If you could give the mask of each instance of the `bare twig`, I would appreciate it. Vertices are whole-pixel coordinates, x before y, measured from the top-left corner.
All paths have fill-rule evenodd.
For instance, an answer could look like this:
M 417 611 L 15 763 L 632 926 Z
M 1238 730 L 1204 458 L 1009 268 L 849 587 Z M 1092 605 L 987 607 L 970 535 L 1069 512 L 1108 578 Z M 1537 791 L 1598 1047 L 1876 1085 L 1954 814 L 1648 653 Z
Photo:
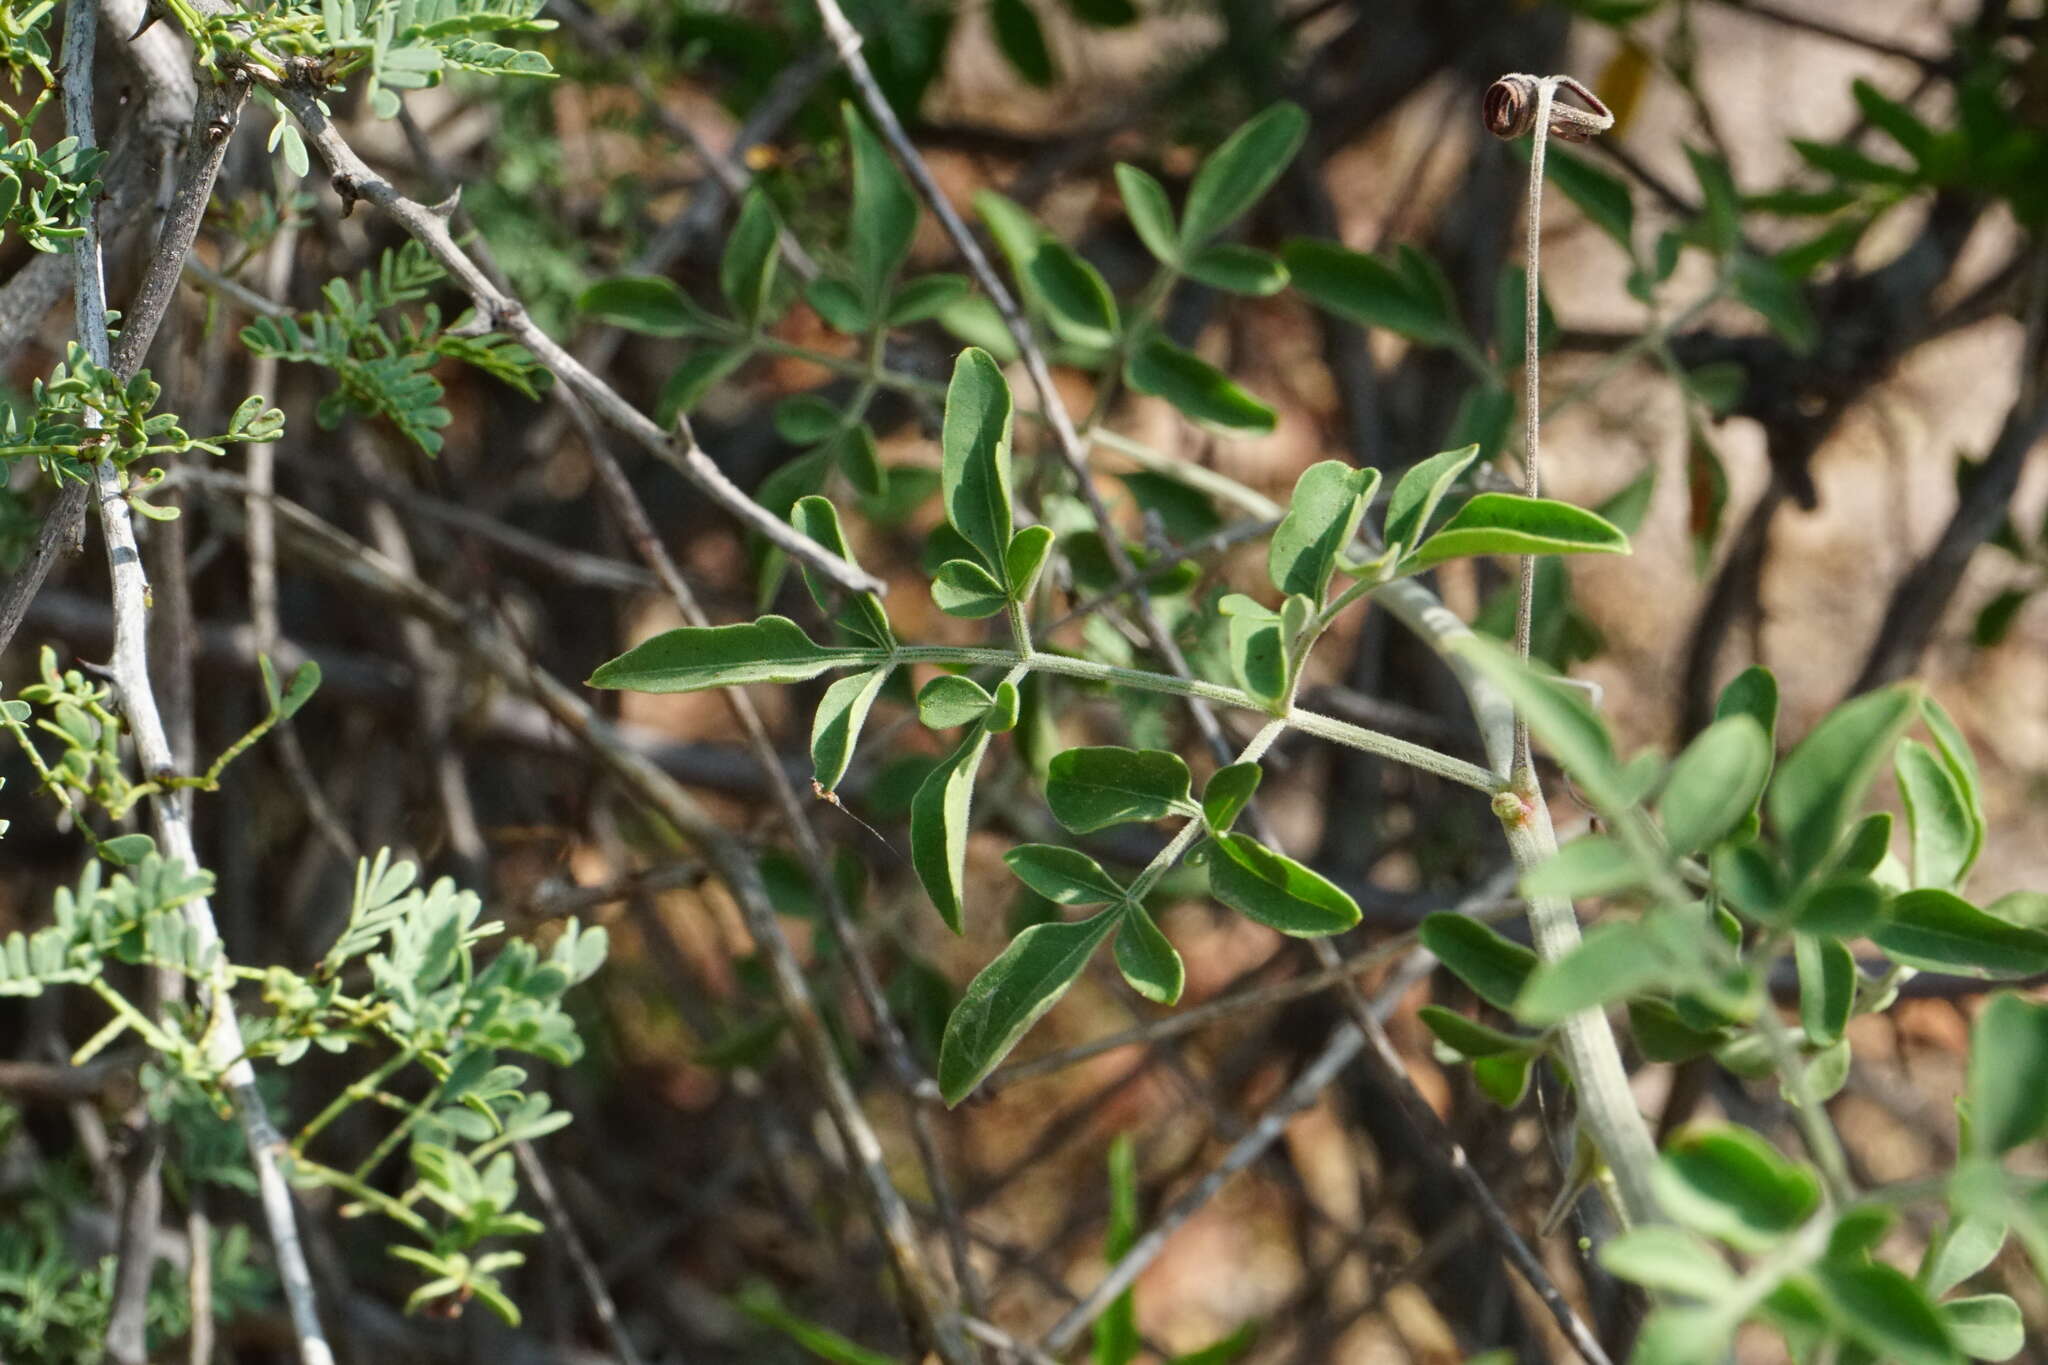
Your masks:
M 201 1043 L 232 1101 L 257 1176 L 278 1270 L 292 1317 L 302 1365 L 331 1365 L 332 1357 L 320 1325 L 289 1192 L 278 1160 L 282 1145 L 256 1085 L 229 997 L 224 959 L 200 994 L 212 1021 Z M 120 471 L 110 459 L 96 464 L 94 494 L 106 543 L 116 618 L 112 670 L 143 775 L 151 779 L 174 771 L 174 761 L 154 696 L 147 655 L 147 586 Z M 63 87 L 67 131 L 86 149 L 95 145 L 92 122 L 93 33 L 97 0 L 71 0 L 67 21 Z M 81 342 L 98 365 L 111 365 L 96 215 L 89 211 L 83 220 L 84 235 L 75 247 L 77 322 Z M 165 856 L 192 869 L 200 868 L 183 791 L 168 786 L 149 800 Z M 181 912 L 202 948 L 220 940 L 208 897 L 188 900 Z
M 604 1278 L 558 1194 L 547 1169 L 531 1142 L 522 1139 L 513 1145 L 517 1161 L 548 1216 L 549 1225 L 560 1240 L 610 1340 L 621 1365 L 641 1365 L 641 1358 L 625 1328 Z
M 405 196 L 361 159 L 326 115 L 312 91 L 292 83 L 275 86 L 274 93 L 298 123 L 307 141 L 328 168 L 346 207 L 361 199 L 375 205 L 420 243 L 475 303 L 479 316 L 522 343 L 559 382 L 587 402 L 596 415 L 652 455 L 678 471 L 704 495 L 765 540 L 848 591 L 885 593 L 888 585 L 829 552 L 765 510 L 746 495 L 700 447 L 686 419 L 679 418 L 674 432 L 665 432 L 542 330 L 518 299 L 497 287 L 472 257 L 455 242 L 444 214 Z

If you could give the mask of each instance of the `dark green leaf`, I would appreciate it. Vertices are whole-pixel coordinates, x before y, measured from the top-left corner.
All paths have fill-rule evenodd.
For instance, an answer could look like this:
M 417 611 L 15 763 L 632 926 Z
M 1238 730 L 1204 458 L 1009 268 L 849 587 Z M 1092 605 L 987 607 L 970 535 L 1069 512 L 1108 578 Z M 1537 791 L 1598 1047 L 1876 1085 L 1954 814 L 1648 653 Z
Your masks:
M 1767 1249 L 1804 1223 L 1820 1206 L 1820 1183 L 1812 1170 L 1789 1161 L 1757 1133 L 1730 1125 L 1690 1128 L 1671 1139 L 1652 1177 L 1664 1212 L 1681 1224 L 1752 1253 Z
M 1290 935 L 1309 937 L 1341 932 L 1354 926 L 1361 917 L 1356 902 L 1339 888 L 1300 863 L 1267 849 L 1246 834 L 1227 834 L 1212 840 L 1207 866 L 1211 890 L 1216 898 L 1261 924 Z
M 1759 314 L 1796 355 L 1811 354 L 1819 340 L 1819 324 L 1805 296 L 1801 283 L 1775 261 L 1743 253 L 1735 258 L 1730 277 L 1734 296 Z
M 1812 1273 L 1838 1326 L 1884 1360 L 1902 1365 L 1948 1365 L 1961 1361 L 1942 1318 L 1917 1284 L 1895 1268 L 1881 1262 L 1821 1262 Z
M 1673 854 L 1685 856 L 1713 844 L 1734 830 L 1753 809 L 1771 770 L 1772 758 L 1769 738 L 1753 718 L 1746 715 L 1734 715 L 1718 721 L 1700 734 L 1676 760 L 1658 803 L 1658 815 Z
M 1980 648 L 1989 648 L 2004 642 L 2020 610 L 2034 595 L 2029 589 L 2009 588 L 1996 593 L 1980 610 L 1973 628 L 1973 641 Z
M 1638 998 L 1627 1003 L 1630 1029 L 1638 1048 L 1647 1060 L 1655 1062 L 1684 1062 L 1711 1052 L 1727 1041 L 1726 1030 L 1695 1028 L 1672 1006 L 1664 1001 Z
M 1896 686 L 1846 702 L 1825 717 L 1785 760 L 1764 802 L 1772 823 L 1784 842 L 1796 872 L 1803 874 L 1825 859 L 1913 711 L 1915 694 L 1910 686 Z
M 1800 1017 L 1805 1033 L 1814 1044 L 1827 1047 L 1841 1039 L 1853 1009 L 1858 978 L 1853 952 L 1837 938 L 1819 938 L 1804 933 L 1795 936 L 1795 954 L 1800 990 Z
M 841 414 L 834 406 L 813 395 L 796 395 L 782 400 L 776 404 L 773 414 L 773 423 L 778 435 L 792 444 L 808 446 L 820 442 L 837 431 Z
M 1397 543 L 1410 550 L 1422 540 L 1437 506 L 1459 477 L 1479 455 L 1480 445 L 1472 444 L 1458 449 L 1445 451 L 1411 466 L 1402 476 L 1389 498 L 1384 523 L 1384 540 L 1391 546 Z
M 1232 434 L 1269 434 L 1276 424 L 1275 412 L 1198 356 L 1168 340 L 1163 334 L 1153 330 L 1126 356 L 1125 380 L 1134 391 L 1166 399 L 1193 421 Z
M 1076 923 L 1054 922 L 1029 927 L 971 981 L 948 1022 L 941 1048 L 938 1079 L 946 1104 L 957 1105 L 1004 1058 L 1028 1030 L 1072 985 L 1109 932 L 1121 922 L 1121 914 L 1113 908 Z
M 1271 296 L 1285 288 L 1290 278 L 1285 266 L 1270 253 L 1240 244 L 1218 243 L 1201 248 L 1188 258 L 1183 269 L 1189 277 L 1207 285 L 1233 293 L 1257 297 Z
M 1108 1157 L 1109 1214 L 1102 1253 L 1106 1262 L 1113 1265 L 1130 1252 L 1139 1233 L 1138 1178 L 1135 1145 L 1129 1132 L 1120 1133 L 1111 1142 Z M 1094 1348 L 1092 1365 L 1132 1365 L 1140 1353 L 1141 1341 L 1137 1325 L 1134 1290 L 1126 1287 L 1096 1321 L 1093 1328 Z
M 2048 1127 L 2048 1005 L 2002 992 L 1988 1002 L 1973 1026 L 1966 1093 L 1971 1147 L 1982 1154 L 1998 1156 L 2032 1140 Z
M 1052 759 L 1045 793 L 1049 809 L 1062 826 L 1075 833 L 1087 833 L 1121 823 L 1157 820 L 1173 814 L 1195 814 L 1191 793 L 1191 777 L 1186 762 L 1173 752 L 1104 746 L 1069 749 Z
M 917 698 L 917 708 L 920 722 L 930 729 L 945 729 L 971 724 L 982 719 L 992 703 L 991 695 L 971 679 L 962 675 L 940 674 L 929 681 L 920 691 Z
M 1589 220 L 1628 250 L 1633 251 L 1633 207 L 1630 192 L 1622 180 L 1594 166 L 1587 160 L 1552 143 L 1546 154 L 1546 174 L 1549 181 L 1568 197 Z
M 608 324 L 647 335 L 677 337 L 703 332 L 708 318 L 686 297 L 675 283 L 662 277 L 619 277 L 594 284 L 578 298 L 580 310 Z
M 1068 339 L 1081 344 L 1107 347 L 1115 341 L 1120 326 L 1115 299 L 1096 268 L 1062 243 L 1050 238 L 1040 243 L 1029 264 L 1030 276 L 1045 304 L 1067 325 L 1063 330 Z
M 1615 755 L 1605 727 L 1587 706 L 1581 691 L 1542 675 L 1493 642 L 1474 636 L 1458 640 L 1453 647 L 1509 696 L 1536 736 L 1571 774 L 1589 800 L 1603 810 L 1614 811 L 1633 804 L 1634 792 Z
M 765 616 L 752 623 L 713 627 L 685 627 L 665 632 L 599 667 L 588 681 L 591 687 L 658 693 L 692 691 L 712 687 L 768 682 L 785 683 L 804 681 L 836 668 L 870 665 L 880 662 L 883 654 L 873 650 L 826 648 L 813 643 L 793 621 L 777 616 Z
M 838 332 L 850 336 L 864 335 L 874 324 L 868 305 L 854 286 L 843 280 L 822 276 L 808 283 L 804 291 L 805 300 L 826 324 Z
M 1981 851 L 1985 833 L 1985 820 L 1981 797 L 1981 775 L 1967 740 L 1952 717 L 1931 694 L 1923 694 L 1920 703 L 1921 717 L 1932 735 L 1951 778 L 1962 795 L 1972 829 L 1972 836 L 1963 870 L 1965 874 Z
M 1866 80 L 1858 79 L 1852 83 L 1852 92 L 1861 111 L 1870 122 L 1889 136 L 1918 163 L 1925 163 L 1933 151 L 1936 137 L 1934 131 L 1903 105 L 1884 96 Z
M 991 734 L 1007 733 L 1016 727 L 1021 711 L 1021 695 L 1017 686 L 1005 678 L 996 686 L 986 718 L 986 725 Z
M 1132 903 L 1125 906 L 1114 946 L 1114 955 L 1121 974 L 1138 994 L 1158 1004 L 1171 1005 L 1177 1003 L 1185 984 L 1185 969 L 1179 954 L 1141 905 Z
M 1470 1064 L 1475 1083 L 1489 1100 L 1503 1109 L 1511 1109 L 1519 1105 L 1527 1093 L 1535 1059 L 1532 1055 L 1525 1053 L 1508 1053 L 1492 1056 L 1474 1058 Z
M 1230 594 L 1221 601 L 1218 612 L 1228 620 L 1228 639 L 1232 669 L 1244 691 L 1270 707 L 1278 707 L 1288 694 L 1289 662 L 1281 617 L 1243 594 Z
M 1294 489 L 1289 510 L 1274 532 L 1269 551 L 1269 577 L 1282 594 L 1299 594 L 1319 604 L 1336 569 L 1339 557 L 1352 540 L 1380 478 L 1378 470 L 1356 468 L 1336 459 L 1315 463 L 1300 475 Z
M 711 345 L 698 347 L 672 372 L 657 398 L 655 419 L 665 428 L 673 425 L 678 416 L 692 411 L 709 391 L 733 373 L 751 357 L 752 351 L 748 345 L 738 344 L 729 346 Z
M 872 314 L 879 312 L 887 298 L 890 282 L 909 250 L 918 217 L 917 199 L 883 144 L 849 103 L 842 108 L 852 161 L 852 199 L 848 251 L 856 282 Z
M 1838 179 L 1852 184 L 1912 187 L 1916 180 L 1915 173 L 1910 169 L 1869 157 L 1847 146 L 1795 138 L 1790 140 L 1793 150 L 1810 165 Z
M 1124 889 L 1093 859 L 1078 851 L 1054 845 L 1027 844 L 1015 847 L 1004 855 L 1004 860 L 1016 876 L 1035 892 L 1058 905 L 1080 906 L 1118 902 L 1124 898 Z
M 1719 157 L 1688 146 L 1685 150 L 1702 191 L 1703 203 L 1703 224 L 1709 248 L 1717 255 L 1724 256 L 1736 248 L 1740 240 L 1740 202 L 1726 162 Z
M 898 289 L 888 308 L 887 319 L 892 326 L 905 326 L 937 317 L 949 306 L 966 297 L 971 289 L 969 281 L 962 274 L 940 273 L 924 276 L 908 282 Z
M 1915 886 L 1954 889 L 1967 871 L 1973 857 L 1977 831 L 1963 795 L 1945 764 L 1929 749 L 1909 738 L 1899 741 L 1894 756 L 1895 774 L 1906 813 L 1913 849 L 1913 882 Z
M 1134 228 L 1143 243 L 1162 264 L 1174 265 L 1180 260 L 1179 233 L 1172 208 L 1165 191 L 1156 179 L 1141 169 L 1125 163 L 1117 163 L 1114 172 L 1123 201 Z
M 837 680 L 827 689 L 815 715 L 811 746 L 815 779 L 825 791 L 833 791 L 846 771 L 863 725 L 873 702 L 893 669 L 886 666 Z
M 1006 570 L 1011 598 L 1021 603 L 1028 599 L 1054 539 L 1051 528 L 1041 524 L 1023 528 L 1014 535 L 1006 553 Z
M 955 559 L 942 564 L 934 576 L 931 591 L 934 602 L 948 615 L 970 619 L 981 619 L 1004 612 L 1010 600 L 1004 586 L 980 566 L 970 561 Z
M 723 254 L 719 274 L 721 290 L 735 317 L 749 328 L 757 328 L 769 319 L 768 313 L 774 296 L 779 245 L 778 226 L 772 204 L 765 192 L 757 188 L 748 192 Z
M 1255 793 L 1262 779 L 1262 769 L 1257 762 L 1241 762 L 1216 770 L 1206 785 L 1202 800 L 1204 818 L 1210 831 L 1217 834 L 1227 832 Z
M 1179 238 L 1184 249 L 1200 246 L 1242 216 L 1265 193 L 1293 159 L 1306 132 L 1307 117 L 1299 106 L 1283 102 L 1269 107 L 1235 131 L 1199 168 L 1191 185 Z
M 1999 921 L 1950 892 L 1920 888 L 1898 897 L 1870 937 L 1895 961 L 1930 970 L 1958 972 L 1995 977 L 2020 977 L 2048 972 L 2048 933 Z
M 1055 80 L 1055 69 L 1052 55 L 1037 17 L 1025 0 L 992 0 L 989 13 L 998 47 L 1014 69 L 1029 83 L 1042 88 L 1051 86 Z
M 1427 1005 L 1418 1010 L 1419 1019 L 1441 1043 L 1464 1058 L 1470 1059 L 1542 1049 L 1542 1038 L 1514 1035 L 1491 1027 L 1439 1006 Z
M 976 549 L 986 567 L 998 576 L 1005 572 L 1005 558 L 1013 527 L 1010 471 L 1012 408 L 1009 386 L 992 357 L 978 348 L 968 348 L 959 355 L 947 394 L 942 435 L 942 487 L 949 522 Z
M 1296 288 L 1319 306 L 1361 325 L 1382 327 L 1421 342 L 1437 345 L 1452 344 L 1463 335 L 1461 326 L 1443 300 L 1379 258 L 1324 241 L 1299 238 L 1286 244 L 1282 254 Z
M 1745 715 L 1755 720 L 1769 739 L 1774 738 L 1779 704 L 1778 688 L 1773 673 L 1761 666 L 1752 666 L 1724 687 L 1717 700 L 1715 715 L 1718 720 L 1734 715 Z
M 976 726 L 953 753 L 933 769 L 920 786 L 911 802 L 910 831 L 913 867 L 942 918 L 957 934 L 961 927 L 962 882 L 970 818 L 973 781 L 989 741 L 987 731 Z
M 1138 19 L 1138 11 L 1132 0 L 1063 0 L 1066 7 L 1081 23 L 1100 28 L 1116 28 L 1130 25 Z
M 1511 1011 L 1539 962 L 1530 948 L 1509 940 L 1484 923 L 1460 914 L 1437 912 L 1426 917 L 1419 929 L 1420 940 L 1448 969 L 1488 1003 L 1501 1010 Z
M 1472 498 L 1441 529 L 1404 560 L 1404 567 L 1418 570 L 1454 558 L 1488 554 L 1629 553 L 1628 537 L 1594 512 L 1567 503 L 1503 493 L 1482 493 Z
M 808 563 L 799 564 L 807 589 L 820 610 L 832 613 L 836 624 L 859 639 L 883 649 L 893 648 L 895 640 L 879 599 L 870 593 L 844 595 L 844 605 L 834 613 L 832 604 L 841 597 L 840 590 L 816 573 Z M 798 531 L 848 563 L 854 562 L 833 504 L 821 496 L 800 498 L 791 510 L 790 523 Z
M 1798 897 L 1784 922 L 1806 933 L 1834 936 L 1855 936 L 1868 932 L 1883 913 L 1885 894 L 1867 877 L 1837 875 L 1810 886 Z

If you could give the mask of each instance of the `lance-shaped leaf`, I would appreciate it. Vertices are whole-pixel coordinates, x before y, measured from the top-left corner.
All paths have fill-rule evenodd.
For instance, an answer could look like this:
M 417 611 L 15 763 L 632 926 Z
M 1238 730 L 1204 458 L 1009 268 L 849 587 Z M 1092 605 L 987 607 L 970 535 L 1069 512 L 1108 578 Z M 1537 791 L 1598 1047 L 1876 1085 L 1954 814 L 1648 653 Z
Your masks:
M 1191 776 L 1186 762 L 1173 752 L 1104 746 L 1069 749 L 1052 759 L 1046 784 L 1046 800 L 1055 818 L 1072 833 L 1087 833 L 1121 823 L 1156 820 L 1174 814 L 1192 815 L 1199 813 L 1191 798 Z
M 1053 86 L 1057 74 L 1052 54 L 1037 16 L 1025 0 L 992 0 L 989 10 L 990 21 L 999 49 L 1019 75 L 1032 85 L 1043 88 Z
M 866 718 L 873 702 L 892 671 L 892 666 L 885 666 L 837 680 L 828 688 L 815 714 L 811 745 L 815 779 L 825 791 L 834 790 L 846 771 Z
M 926 684 L 917 695 L 917 706 L 920 722 L 929 728 L 942 729 L 970 724 L 983 718 L 993 702 L 990 694 L 971 679 L 961 675 L 941 674 Z
M 1894 754 L 1895 777 L 1905 808 L 1912 841 L 1914 885 L 1950 889 L 1956 888 L 1974 856 L 1978 830 L 1965 797 L 1950 768 L 1935 753 L 1912 739 L 1901 739 Z
M 1435 912 L 1424 919 L 1418 934 L 1424 946 L 1488 1003 L 1501 1010 L 1511 1010 L 1540 961 L 1531 949 L 1508 939 L 1480 920 L 1449 912 Z
M 720 322 L 693 303 L 674 282 L 658 275 L 607 279 L 590 287 L 578 298 L 578 308 L 603 322 L 642 334 L 669 337 L 733 331 L 729 325 Z
M 1292 859 L 1269 850 L 1248 835 L 1227 834 L 1211 841 L 1208 860 L 1209 885 L 1216 898 L 1257 922 L 1292 936 L 1312 937 L 1341 932 L 1354 926 L 1360 918 L 1359 908 L 1349 895 L 1320 875 Z
M 654 693 L 687 692 L 711 687 L 804 681 L 834 669 L 879 663 L 886 655 L 884 651 L 822 647 L 811 641 L 795 623 L 780 616 L 765 616 L 754 622 L 714 627 L 683 627 L 660 634 L 598 668 L 588 681 L 591 687 Z
M 721 289 L 736 318 L 751 330 L 773 320 L 769 315 L 775 289 L 779 236 L 774 210 L 766 193 L 756 187 L 747 194 L 721 259 L 719 274 Z
M 1056 239 L 1042 240 L 1030 261 L 1029 272 L 1042 300 L 1066 324 L 1062 332 L 1071 340 L 1086 345 L 1107 347 L 1113 343 L 1119 329 L 1118 311 L 1113 295 L 1095 267 Z
M 1923 969 L 1999 977 L 2023 977 L 2048 971 L 2048 933 L 2010 923 L 1990 915 L 1952 893 L 1932 888 L 1911 891 L 1896 898 L 1870 936 L 1893 960 Z
M 1387 544 L 1412 548 L 1421 540 L 1438 505 L 1456 481 L 1478 456 L 1481 447 L 1475 443 L 1437 454 L 1416 464 L 1404 473 L 1389 498 L 1385 516 L 1383 538 Z
M 1115 960 L 1123 977 L 1140 995 L 1159 1004 L 1170 1005 L 1177 1003 L 1185 984 L 1185 967 L 1177 951 L 1142 906 L 1130 902 L 1123 907 L 1123 921 L 1118 929 L 1114 947 Z
M 934 603 L 946 614 L 967 619 L 982 619 L 1004 611 L 1010 600 L 1004 585 L 981 566 L 969 560 L 957 559 L 944 562 L 934 575 L 931 592 Z
M 958 1104 L 1009 1053 L 1032 1025 L 1052 1007 L 1083 971 L 1089 959 L 1122 917 L 1112 908 L 1081 922 L 1052 922 L 1029 927 L 971 981 L 947 1023 L 941 1047 L 937 1079 L 947 1104 Z
M 1155 330 L 1149 333 L 1131 351 L 1125 362 L 1125 380 L 1134 391 L 1166 399 L 1192 421 L 1229 434 L 1268 434 L 1275 428 L 1275 412 L 1196 354 L 1177 345 Z
M 1288 512 L 1275 530 L 1269 549 L 1269 575 L 1275 587 L 1285 594 L 1299 594 L 1319 604 L 1338 565 L 1340 553 L 1350 544 L 1380 479 L 1377 469 L 1359 469 L 1334 459 L 1311 465 L 1297 480 Z
M 1862 801 L 1887 753 L 1909 720 L 1915 703 L 1915 688 L 1901 684 L 1844 703 L 1823 719 L 1783 762 L 1764 802 L 1772 824 L 1783 840 L 1796 874 L 1802 875 L 1825 859 L 1854 810 Z
M 987 352 L 970 346 L 958 358 L 946 398 L 942 434 L 942 494 L 949 522 L 980 556 L 984 567 L 1006 584 L 1006 552 L 1012 535 L 1011 454 L 1012 403 L 1010 390 L 998 366 Z
M 955 751 L 930 772 L 911 799 L 910 830 L 913 868 L 948 927 L 960 933 L 965 855 L 970 823 L 973 780 L 990 739 L 985 729 L 977 725 Z
M 856 279 L 871 314 L 879 313 L 886 300 L 891 279 L 908 252 L 916 226 L 918 211 L 916 197 L 879 139 L 849 103 L 842 108 L 852 159 L 852 188 L 848 254 Z
M 1613 750 L 1612 740 L 1579 691 L 1532 668 L 1495 643 L 1474 635 L 1457 640 L 1452 647 L 1505 692 L 1528 723 L 1532 733 L 1554 754 L 1597 808 L 1613 812 L 1632 804 L 1636 793 Z
M 1287 269 L 1276 256 L 1262 250 L 1233 243 L 1218 243 L 1202 248 L 1186 261 L 1184 269 L 1190 278 L 1224 291 L 1256 297 L 1271 296 L 1285 288 L 1289 280 Z
M 1306 131 L 1307 117 L 1300 107 L 1285 102 L 1273 105 L 1240 127 L 1202 163 L 1191 185 L 1181 230 L 1181 243 L 1186 249 L 1198 246 L 1239 218 L 1268 190 L 1296 154 Z
M 1157 180 L 1147 172 L 1125 163 L 1117 163 L 1114 173 L 1128 215 L 1140 239 L 1160 262 L 1171 265 L 1180 260 L 1179 233 L 1167 194 Z
M 1056 904 L 1067 906 L 1113 903 L 1124 899 L 1124 890 L 1095 860 L 1076 850 L 1053 845 L 1027 844 L 1015 847 L 1004 855 L 1004 861 L 1019 878 L 1035 892 Z
M 1362 325 L 1382 327 L 1426 344 L 1450 345 L 1465 337 L 1450 302 L 1420 273 L 1326 241 L 1299 238 L 1286 244 L 1282 254 L 1296 288 L 1318 306 Z
M 1487 493 L 1475 496 L 1404 562 L 1404 567 L 1419 569 L 1454 558 L 1495 554 L 1534 555 L 1576 553 L 1629 553 L 1628 536 L 1597 514 L 1572 504 L 1511 494 Z
M 1932 695 L 1923 695 L 1920 705 L 1922 718 L 1936 742 L 1936 747 L 1963 797 L 1974 829 L 1974 836 L 1958 878 L 1965 875 L 1981 851 L 1985 832 L 1985 820 L 1981 798 L 1981 775 L 1967 740 L 1954 720 Z
M 2048 1005 L 2003 992 L 1989 1001 L 1973 1027 L 1967 1084 L 1968 1134 L 1972 1149 L 1995 1157 L 2029 1142 L 2048 1127 Z
M 871 593 L 846 594 L 821 576 L 806 560 L 799 566 L 808 591 L 821 610 L 832 614 L 835 623 L 852 635 L 883 649 L 893 648 L 895 640 L 880 600 Z M 857 565 L 845 537 L 834 505 L 823 497 L 813 495 L 799 499 L 791 510 L 792 527 L 847 563 Z M 835 613 L 834 602 L 844 602 Z

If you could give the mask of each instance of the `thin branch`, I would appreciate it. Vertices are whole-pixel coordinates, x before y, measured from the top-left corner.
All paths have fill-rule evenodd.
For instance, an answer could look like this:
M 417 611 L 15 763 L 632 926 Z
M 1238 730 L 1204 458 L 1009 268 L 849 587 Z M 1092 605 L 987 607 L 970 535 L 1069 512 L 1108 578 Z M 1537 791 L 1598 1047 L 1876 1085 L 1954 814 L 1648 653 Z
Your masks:
M 611 1342 L 621 1365 L 641 1365 L 641 1359 L 621 1320 L 618 1310 L 600 1271 L 557 1192 L 546 1167 L 530 1141 L 521 1140 L 513 1144 L 516 1160 L 547 1214 L 549 1226 L 559 1238 Z
M 678 471 L 704 495 L 772 545 L 805 563 L 846 591 L 885 593 L 888 585 L 819 546 L 750 499 L 700 447 L 686 418 L 678 418 L 674 432 L 665 432 L 542 330 L 517 298 L 498 288 L 472 257 L 455 242 L 444 214 L 405 196 L 364 162 L 332 123 L 311 91 L 294 83 L 274 86 L 273 94 L 295 118 L 307 142 L 331 171 L 333 186 L 347 208 L 359 199 L 378 207 L 424 247 L 474 303 L 480 317 L 523 344 L 558 381 L 587 402 L 598 417 L 652 455 Z
M 233 1103 L 258 1180 L 277 1267 L 291 1313 L 302 1365 L 333 1365 L 320 1323 L 289 1192 L 278 1159 L 283 1146 L 259 1093 L 228 993 L 225 958 L 201 991 L 202 1005 L 212 1018 L 201 1044 Z M 120 470 L 108 459 L 96 464 L 94 494 L 105 539 L 116 616 L 112 669 L 143 777 L 152 778 L 174 771 L 173 757 L 156 704 L 147 657 L 147 586 Z M 67 132 L 85 149 L 95 146 L 91 106 L 96 0 L 71 0 L 66 27 L 63 88 Z M 77 319 L 81 342 L 98 365 L 111 365 L 96 213 L 86 212 L 83 237 L 75 244 Z M 166 858 L 192 869 L 200 868 L 183 791 L 170 786 L 149 799 Z M 220 941 L 208 897 L 188 900 L 181 912 L 202 950 Z

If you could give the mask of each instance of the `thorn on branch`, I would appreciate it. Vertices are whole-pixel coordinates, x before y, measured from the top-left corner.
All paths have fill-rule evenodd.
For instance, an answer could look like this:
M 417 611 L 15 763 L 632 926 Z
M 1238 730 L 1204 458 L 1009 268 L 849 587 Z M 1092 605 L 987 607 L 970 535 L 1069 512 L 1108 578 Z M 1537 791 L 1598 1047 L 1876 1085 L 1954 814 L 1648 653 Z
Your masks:
M 458 184 L 445 199 L 426 206 L 429 213 L 444 220 L 451 220 L 460 207 L 462 187 Z

